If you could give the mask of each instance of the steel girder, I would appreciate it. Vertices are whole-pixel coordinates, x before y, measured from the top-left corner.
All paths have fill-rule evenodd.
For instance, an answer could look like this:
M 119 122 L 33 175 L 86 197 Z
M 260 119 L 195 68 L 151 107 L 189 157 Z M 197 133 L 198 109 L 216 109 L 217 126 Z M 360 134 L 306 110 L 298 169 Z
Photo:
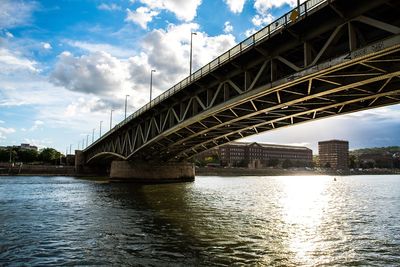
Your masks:
M 295 32 L 287 29 L 286 35 L 291 35 L 295 40 L 286 47 L 279 45 L 279 39 L 275 47 L 267 44 L 254 47 L 248 52 L 250 60 L 244 55 L 230 62 L 204 79 L 191 84 L 185 94 L 171 96 L 168 103 L 154 107 L 153 111 L 147 113 L 131 122 L 84 151 L 86 158 L 89 162 L 101 157 L 163 161 L 174 160 L 183 160 L 207 149 L 251 135 L 317 119 L 393 104 L 400 103 L 400 40 L 398 22 L 393 24 L 363 14 L 347 19 L 338 20 L 335 26 L 313 35 L 309 34 L 307 39 L 297 38 Z M 333 4 L 330 8 L 336 13 L 340 12 Z

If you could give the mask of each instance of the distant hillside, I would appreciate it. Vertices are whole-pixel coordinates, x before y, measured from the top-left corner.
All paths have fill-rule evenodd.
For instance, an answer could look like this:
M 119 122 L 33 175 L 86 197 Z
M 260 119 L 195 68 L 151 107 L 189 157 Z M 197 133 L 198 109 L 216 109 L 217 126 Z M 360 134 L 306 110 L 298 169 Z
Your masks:
M 396 153 L 400 153 L 400 146 L 390 146 L 388 147 L 380 147 L 368 148 L 358 149 L 350 151 L 350 154 L 354 155 L 371 154 L 381 154 L 386 153 L 388 152 L 392 154 Z

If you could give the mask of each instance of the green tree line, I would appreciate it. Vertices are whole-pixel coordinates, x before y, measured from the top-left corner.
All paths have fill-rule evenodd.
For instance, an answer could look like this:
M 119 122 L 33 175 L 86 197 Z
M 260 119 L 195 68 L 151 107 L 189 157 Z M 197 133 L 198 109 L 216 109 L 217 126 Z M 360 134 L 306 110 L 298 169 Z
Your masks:
M 61 153 L 56 150 L 52 148 L 45 148 L 38 150 L 40 151 L 25 149 L 23 149 L 16 147 L 8 148 L 0 150 L 0 162 L 15 162 L 32 163 L 34 162 L 50 164 L 58 164 L 60 157 L 64 157 Z

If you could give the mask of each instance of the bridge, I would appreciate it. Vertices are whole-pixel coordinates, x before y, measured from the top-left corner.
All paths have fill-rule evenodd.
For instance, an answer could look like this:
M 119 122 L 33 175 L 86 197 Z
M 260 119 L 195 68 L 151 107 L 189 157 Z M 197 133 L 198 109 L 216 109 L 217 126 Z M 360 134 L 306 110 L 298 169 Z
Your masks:
M 309 0 L 254 34 L 157 97 L 116 126 L 84 150 L 77 153 L 77 167 L 101 165 L 112 162 L 111 177 L 124 178 L 130 177 L 159 178 L 170 175 L 194 179 L 193 166 L 182 162 L 205 150 L 248 136 L 310 121 L 373 108 L 400 103 L 400 2 L 395 0 Z

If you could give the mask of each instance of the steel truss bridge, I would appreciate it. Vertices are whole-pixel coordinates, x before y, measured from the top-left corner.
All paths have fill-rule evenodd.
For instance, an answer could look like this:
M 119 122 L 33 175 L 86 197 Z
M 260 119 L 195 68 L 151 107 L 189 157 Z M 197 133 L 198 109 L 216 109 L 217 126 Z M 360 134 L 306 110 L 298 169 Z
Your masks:
M 159 161 L 182 161 L 208 149 L 248 136 L 318 119 L 400 103 L 400 1 L 394 0 L 312 0 L 304 3 L 298 8 L 288 13 L 242 42 L 159 96 L 115 127 L 83 151 L 87 163 L 113 159 Z

